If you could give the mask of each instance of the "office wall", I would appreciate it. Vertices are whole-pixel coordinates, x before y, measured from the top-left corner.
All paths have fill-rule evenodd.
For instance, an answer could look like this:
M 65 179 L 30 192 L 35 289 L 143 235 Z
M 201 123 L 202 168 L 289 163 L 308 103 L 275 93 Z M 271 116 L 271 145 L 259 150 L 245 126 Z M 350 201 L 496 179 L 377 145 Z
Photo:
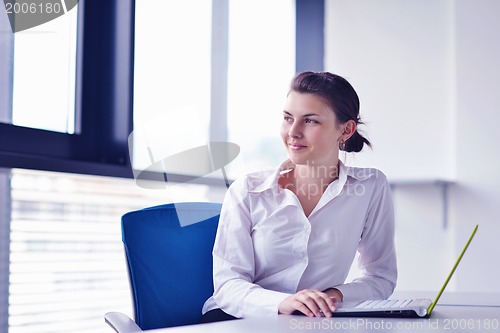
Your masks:
M 351 1 L 345 0 L 326 0 L 326 43 L 325 68 L 344 76 L 352 83 L 360 96 L 361 114 L 367 125 L 367 133 L 375 146 L 373 151 L 367 150 L 356 156 L 355 163 L 361 165 L 374 165 L 380 168 L 394 180 L 449 178 L 454 174 L 452 159 L 452 125 L 449 121 L 453 110 L 453 52 L 451 0 L 380 0 L 376 1 L 364 0 Z
M 470 253 L 476 260 L 468 262 L 469 269 L 459 271 L 458 284 L 461 289 L 473 291 L 500 291 L 500 260 L 499 256 L 500 252 L 500 157 L 499 153 L 500 133 L 498 129 L 500 121 L 500 1 L 492 0 L 461 0 L 456 2 L 456 60 L 457 108 L 456 165 L 458 185 L 452 193 L 452 218 L 456 226 L 455 239 L 462 239 L 469 225 L 479 223 L 481 228 L 476 242 Z
M 500 174 L 494 171 L 499 161 L 497 144 L 500 135 L 495 128 L 499 122 L 500 96 L 496 90 L 500 85 L 500 2 L 493 0 L 377 0 L 326 0 L 326 12 L 325 69 L 345 76 L 358 91 L 361 101 L 361 114 L 367 124 L 367 132 L 375 148 L 346 158 L 351 165 L 368 165 L 381 168 L 393 182 L 412 180 L 413 184 L 397 185 L 393 190 L 396 212 L 396 241 L 400 274 L 398 290 L 436 290 L 442 283 L 475 223 L 481 224 L 478 235 L 450 284 L 449 290 L 468 291 L 499 291 L 500 268 L 491 262 L 495 260 L 493 253 L 500 253 L 500 246 L 496 240 L 500 234 L 499 207 L 496 203 L 500 197 Z M 449 179 L 457 183 L 449 188 L 448 225 L 443 224 L 443 204 L 441 188 L 426 182 L 436 179 Z

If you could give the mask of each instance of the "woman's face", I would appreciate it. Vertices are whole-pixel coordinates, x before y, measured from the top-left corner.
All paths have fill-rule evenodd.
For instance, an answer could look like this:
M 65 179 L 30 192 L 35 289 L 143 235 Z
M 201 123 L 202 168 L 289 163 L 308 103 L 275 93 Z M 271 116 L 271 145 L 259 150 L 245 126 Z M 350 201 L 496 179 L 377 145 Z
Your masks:
M 324 101 L 321 97 L 315 95 L 310 93 L 302 93 L 291 91 L 288 95 L 285 108 L 283 112 L 283 122 L 281 128 L 281 136 L 287 150 L 290 159 L 294 164 L 323 165 L 337 165 L 339 140 L 343 131 L 343 126 L 337 124 L 337 120 L 334 112 Z

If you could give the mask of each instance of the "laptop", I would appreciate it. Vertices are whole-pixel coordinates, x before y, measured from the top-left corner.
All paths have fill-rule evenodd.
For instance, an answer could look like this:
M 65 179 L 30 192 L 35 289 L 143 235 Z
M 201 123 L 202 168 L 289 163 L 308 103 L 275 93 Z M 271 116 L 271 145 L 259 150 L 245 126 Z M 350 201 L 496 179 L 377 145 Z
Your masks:
M 429 299 L 418 299 L 398 300 L 394 299 L 382 300 L 370 300 L 359 302 L 342 302 L 337 304 L 337 310 L 331 314 L 334 317 L 389 317 L 396 318 L 400 317 L 405 318 L 428 318 L 431 314 L 434 308 L 461 260 L 478 228 L 478 225 L 476 225 L 462 251 L 438 294 L 433 302 Z

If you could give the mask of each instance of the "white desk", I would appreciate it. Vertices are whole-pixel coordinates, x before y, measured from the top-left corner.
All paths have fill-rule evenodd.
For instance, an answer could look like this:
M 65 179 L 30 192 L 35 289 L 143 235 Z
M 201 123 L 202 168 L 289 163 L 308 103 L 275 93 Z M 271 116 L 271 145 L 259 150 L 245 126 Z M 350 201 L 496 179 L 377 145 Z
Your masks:
M 261 333 L 318 332 L 332 331 L 341 332 L 422 332 L 448 332 L 452 331 L 469 332 L 500 332 L 500 294 L 490 294 L 485 298 L 486 294 L 468 293 L 450 293 L 435 308 L 430 319 L 371 318 L 311 318 L 303 316 L 296 316 L 278 315 L 274 317 L 254 319 L 244 319 L 204 324 L 145 331 L 151 333 L 223 333 L 227 332 L 234 333 Z

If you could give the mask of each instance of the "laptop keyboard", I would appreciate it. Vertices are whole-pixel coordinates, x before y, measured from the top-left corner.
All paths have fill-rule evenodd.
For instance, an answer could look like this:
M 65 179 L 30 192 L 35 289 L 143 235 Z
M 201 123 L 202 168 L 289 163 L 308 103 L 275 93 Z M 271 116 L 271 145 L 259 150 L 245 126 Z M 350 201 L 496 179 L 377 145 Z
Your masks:
M 391 308 L 404 308 L 413 300 L 370 300 L 362 303 L 356 306 L 355 309 L 370 309 Z

